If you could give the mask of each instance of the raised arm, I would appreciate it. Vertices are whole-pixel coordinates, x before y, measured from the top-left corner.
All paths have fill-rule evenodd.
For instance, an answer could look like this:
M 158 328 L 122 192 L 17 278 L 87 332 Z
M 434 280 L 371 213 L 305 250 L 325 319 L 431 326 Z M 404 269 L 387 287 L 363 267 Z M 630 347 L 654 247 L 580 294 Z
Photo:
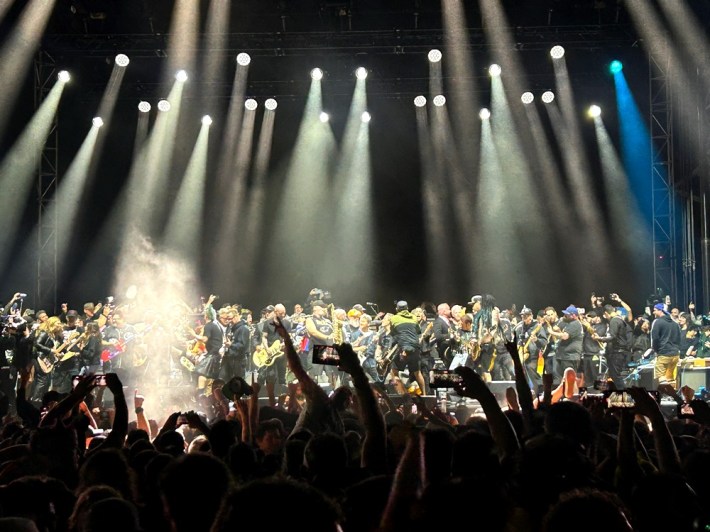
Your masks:
M 370 386 L 367 378 L 357 356 L 349 344 L 342 344 L 336 347 L 340 357 L 340 369 L 351 375 L 360 407 L 360 411 L 366 431 L 362 452 L 362 466 L 367 468 L 375 474 L 387 473 L 386 451 L 387 443 L 385 422 L 378 405 L 374 392 Z
M 529 434 L 532 430 L 532 421 L 534 408 L 531 391 L 525 372 L 524 368 L 517 351 L 517 341 L 506 342 L 506 347 L 513 360 L 515 371 L 515 382 L 518 399 L 524 423 L 525 432 Z
M 105 440 L 99 446 L 94 449 L 119 448 L 123 447 L 128 430 L 128 408 L 123 389 L 122 383 L 115 373 L 110 373 L 106 374 L 106 387 L 111 391 L 114 396 L 114 410 L 115 412 L 111 431 Z
M 462 377 L 462 382 L 456 384 L 454 388 L 460 395 L 478 400 L 486 416 L 494 440 L 498 448 L 501 459 L 509 457 L 519 450 L 519 443 L 512 425 L 501 409 L 495 397 L 488 387 L 478 374 L 468 367 L 460 366 L 454 370 Z
M 323 390 L 308 374 L 303 367 L 294 346 L 290 336 L 284 327 L 280 319 L 275 316 L 274 323 L 277 332 L 281 337 L 284 343 L 285 353 L 289 367 L 301 384 L 302 390 L 307 399 L 312 400 L 319 397 L 319 398 L 327 400 L 327 395 Z

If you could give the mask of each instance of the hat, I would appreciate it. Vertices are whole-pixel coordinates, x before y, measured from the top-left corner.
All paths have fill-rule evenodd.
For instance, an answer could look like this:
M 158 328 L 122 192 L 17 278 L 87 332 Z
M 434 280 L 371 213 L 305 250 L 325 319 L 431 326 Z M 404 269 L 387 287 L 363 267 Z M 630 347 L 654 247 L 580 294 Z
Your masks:
M 654 310 L 659 310 L 665 313 L 665 314 L 669 314 L 666 310 L 664 304 L 662 303 L 658 303 L 654 305 Z
M 401 300 L 396 302 L 396 308 L 397 312 L 408 310 L 408 304 L 405 300 Z
M 474 295 L 473 297 L 472 295 L 470 302 L 469 300 L 469 304 L 472 304 L 483 301 L 482 300 L 482 296 L 480 295 Z
M 347 312 L 347 316 L 350 318 L 354 318 L 359 317 L 361 316 L 362 312 L 354 308 L 353 308 Z
M 359 312 L 363 313 L 365 312 L 365 308 L 360 304 L 354 304 L 352 308 L 359 311 Z
M 88 302 L 83 305 L 84 310 L 88 310 L 93 311 L 95 308 L 95 306 L 93 302 Z
M 576 306 L 572 305 L 571 305 L 561 312 L 566 315 L 577 315 L 580 313 L 579 312 Z
M 520 315 L 530 315 L 532 314 L 532 310 L 524 305 L 520 312 Z
M 275 309 L 276 308 L 272 305 L 267 305 L 262 311 L 262 313 L 266 314 L 274 311 Z
M 78 312 L 75 310 L 69 310 L 66 315 L 68 317 L 78 317 Z

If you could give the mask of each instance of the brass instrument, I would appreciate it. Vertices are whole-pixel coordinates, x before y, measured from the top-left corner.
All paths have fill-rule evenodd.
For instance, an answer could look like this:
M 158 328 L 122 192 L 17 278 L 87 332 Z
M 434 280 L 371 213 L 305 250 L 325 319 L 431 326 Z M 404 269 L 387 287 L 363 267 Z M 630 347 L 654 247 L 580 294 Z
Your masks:
M 333 303 L 328 305 L 329 316 L 332 323 L 333 329 L 333 344 L 342 344 L 343 340 L 342 323 L 337 318 L 335 314 L 335 308 Z

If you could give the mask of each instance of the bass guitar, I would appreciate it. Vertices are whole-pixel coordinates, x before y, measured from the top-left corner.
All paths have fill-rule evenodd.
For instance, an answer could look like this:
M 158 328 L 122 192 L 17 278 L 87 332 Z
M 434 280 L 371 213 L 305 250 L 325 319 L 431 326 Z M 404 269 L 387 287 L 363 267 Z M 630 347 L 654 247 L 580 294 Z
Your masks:
M 258 345 L 253 355 L 253 362 L 258 368 L 272 366 L 275 360 L 285 354 L 284 348 L 282 342 L 279 340 L 275 340 L 271 346 L 264 346 L 261 344 Z
M 392 364 L 394 357 L 399 351 L 399 347 L 396 343 L 393 347 L 391 347 L 385 355 L 376 360 L 377 366 L 376 370 L 380 378 L 384 379 L 388 373 Z
M 133 343 L 137 340 L 142 339 L 153 327 L 153 325 L 149 325 L 144 330 L 129 337 L 118 341 L 102 350 L 101 359 L 104 362 L 111 360 L 124 353 L 129 347 Z M 141 366 L 147 361 L 148 357 L 147 353 L 144 351 L 135 353 L 133 363 L 134 366 Z

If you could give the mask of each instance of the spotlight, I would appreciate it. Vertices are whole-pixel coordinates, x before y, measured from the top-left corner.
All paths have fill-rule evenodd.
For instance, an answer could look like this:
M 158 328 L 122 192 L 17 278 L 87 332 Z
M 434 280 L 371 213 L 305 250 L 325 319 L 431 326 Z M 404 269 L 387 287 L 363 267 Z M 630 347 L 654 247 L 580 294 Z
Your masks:
M 184 70 L 180 70 L 175 74 L 175 79 L 179 82 L 186 82 L 188 79 L 188 75 L 186 71 Z
M 363 67 L 358 67 L 355 73 L 357 79 L 361 80 L 365 80 L 366 79 L 368 75 L 368 71 L 367 69 Z
M 554 93 L 551 91 L 547 91 L 542 94 L 541 98 L 544 103 L 548 104 L 554 101 L 555 97 Z
M 326 123 L 329 122 L 329 114 L 324 111 L 320 113 L 319 118 L 322 123 Z
M 433 98 L 433 104 L 438 107 L 445 105 L 446 101 L 446 97 L 442 95 L 438 95 Z
M 138 110 L 141 112 L 145 113 L 150 112 L 151 108 L 151 104 L 149 102 L 145 101 L 141 101 L 138 105 Z
M 319 68 L 316 68 L 312 69 L 310 74 L 313 80 L 320 81 L 323 77 L 323 71 Z
M 278 105 L 276 100 L 272 98 L 270 98 L 265 101 L 265 108 L 270 111 L 274 111 L 277 107 L 277 105 Z
M 565 52 L 565 50 L 562 46 L 558 45 L 556 45 L 550 50 L 550 54 L 553 59 L 560 59 L 564 56 Z
M 61 82 L 66 83 L 70 81 L 71 77 L 68 71 L 64 70 L 63 70 L 58 73 L 58 80 Z
M 610 73 L 615 74 L 620 73 L 623 69 L 623 65 L 620 60 L 615 60 L 611 62 L 609 67 Z
M 522 103 L 526 105 L 531 104 L 534 100 L 534 96 L 532 92 L 526 92 L 522 94 L 521 99 Z
M 160 111 L 164 112 L 168 112 L 170 110 L 171 106 L 170 102 L 164 99 L 159 101 L 157 106 L 159 110 Z
M 492 77 L 496 77 L 501 75 L 502 70 L 499 64 L 493 64 L 488 68 L 489 73 Z
M 421 95 L 420 95 L 414 98 L 414 105 L 417 107 L 423 107 L 425 106 L 427 101 L 425 96 Z
M 211 117 L 208 115 L 204 115 L 201 120 L 202 125 L 206 126 L 210 126 L 212 123 L 213 122 Z
M 99 128 L 103 126 L 104 124 L 104 122 L 101 117 L 94 117 L 92 120 L 92 125 L 97 128 Z
M 433 49 L 429 51 L 428 56 L 428 60 L 433 63 L 436 63 L 442 60 L 442 52 L 437 49 Z
M 601 112 L 601 108 L 597 105 L 591 105 L 588 110 L 588 115 L 593 118 L 596 118 L 600 116 L 602 111 Z
M 479 113 L 479 117 L 483 120 L 487 120 L 489 119 L 491 115 L 490 110 L 486 108 L 482 108 Z
M 237 54 L 236 60 L 239 66 L 246 66 L 250 64 L 251 58 L 249 54 L 244 52 Z
M 115 64 L 120 67 L 127 67 L 130 61 L 127 55 L 123 54 L 117 54 L 115 58 Z
M 257 101 L 254 99 L 250 98 L 245 101 L 245 108 L 250 111 L 253 111 L 257 109 L 258 105 Z
M 371 116 L 369 112 L 366 111 L 362 113 L 361 118 L 362 122 L 365 123 L 369 123 L 371 120 Z

